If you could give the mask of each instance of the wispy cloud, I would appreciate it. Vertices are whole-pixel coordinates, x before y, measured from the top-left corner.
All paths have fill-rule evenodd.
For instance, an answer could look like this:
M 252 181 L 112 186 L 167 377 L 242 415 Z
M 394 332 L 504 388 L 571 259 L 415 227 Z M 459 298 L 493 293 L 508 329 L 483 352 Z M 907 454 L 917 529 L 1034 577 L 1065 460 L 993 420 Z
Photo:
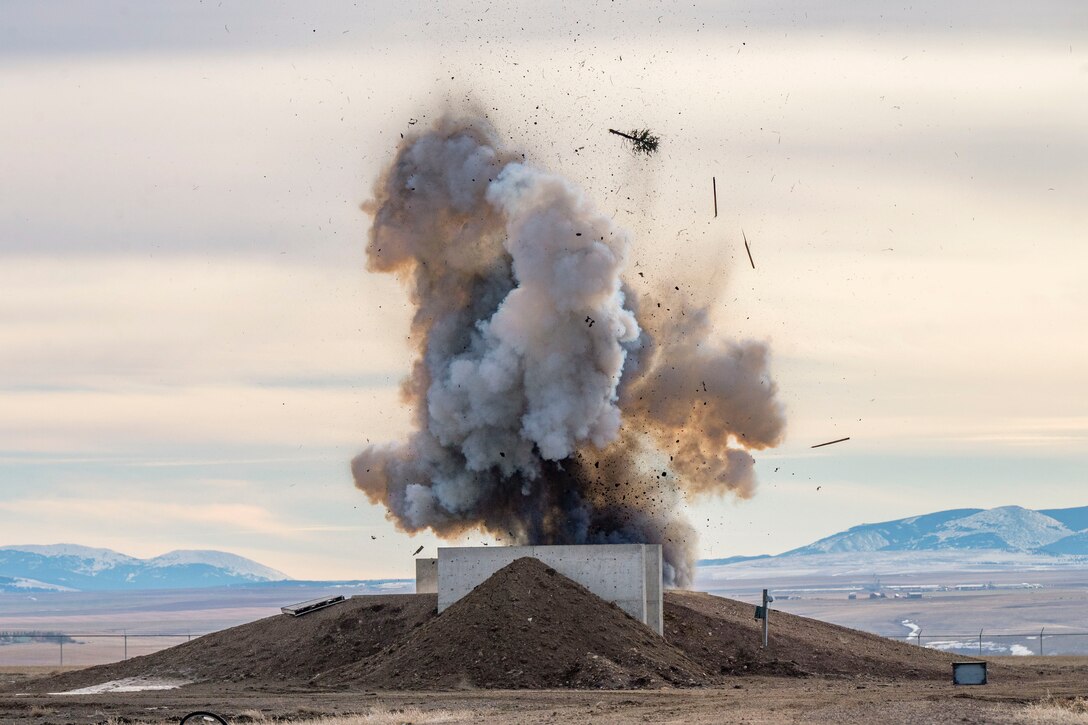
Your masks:
M 43 499 L 26 499 L 11 501 L 0 501 L 0 510 L 22 518 L 49 521 L 55 528 L 61 522 L 77 522 L 82 525 L 88 520 L 111 521 L 116 525 L 172 528 L 181 525 L 198 524 L 205 527 L 229 527 L 255 533 L 289 537 L 292 533 L 303 529 L 284 522 L 266 508 L 253 504 L 212 503 L 208 504 L 186 504 L 96 497 L 91 498 Z

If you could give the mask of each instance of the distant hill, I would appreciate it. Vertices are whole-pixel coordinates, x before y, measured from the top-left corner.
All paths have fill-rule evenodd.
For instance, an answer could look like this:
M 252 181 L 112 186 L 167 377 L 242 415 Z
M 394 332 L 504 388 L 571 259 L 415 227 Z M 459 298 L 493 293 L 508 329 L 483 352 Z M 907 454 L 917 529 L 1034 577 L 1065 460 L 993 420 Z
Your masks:
M 287 575 L 243 557 L 220 551 L 184 550 L 174 551 L 149 559 L 139 559 L 107 549 L 100 549 L 70 544 L 51 545 L 19 545 L 0 547 L 0 592 L 61 591 L 105 591 L 147 589 L 180 589 L 288 580 Z
M 830 553 L 892 551 L 935 551 L 988 549 L 1012 552 L 1041 553 L 1088 554 L 1088 536 L 1081 535 L 1088 529 L 1088 507 L 1035 511 L 1016 506 L 1006 506 L 992 509 L 956 509 L 880 523 L 860 525 L 782 554 L 788 556 Z
M 878 523 L 859 525 L 773 557 L 731 557 L 727 559 L 706 559 L 699 562 L 703 566 L 729 565 L 759 558 L 776 558 L 826 554 L 889 552 L 969 552 L 992 551 L 1057 556 L 1088 556 L 1088 506 L 1073 508 L 1034 511 L 1017 506 L 1006 506 L 992 509 L 955 509 Z

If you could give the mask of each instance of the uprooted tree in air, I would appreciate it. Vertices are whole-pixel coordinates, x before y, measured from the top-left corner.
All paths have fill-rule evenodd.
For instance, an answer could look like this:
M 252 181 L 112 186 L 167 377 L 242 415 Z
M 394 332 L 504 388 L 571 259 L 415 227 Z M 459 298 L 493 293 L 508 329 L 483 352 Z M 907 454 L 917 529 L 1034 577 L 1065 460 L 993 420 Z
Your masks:
M 659 136 L 652 134 L 649 129 L 636 129 L 626 133 L 613 129 L 609 129 L 610 133 L 617 135 L 625 139 L 630 144 L 632 151 L 636 154 L 644 154 L 648 156 L 654 153 L 658 150 L 659 142 Z

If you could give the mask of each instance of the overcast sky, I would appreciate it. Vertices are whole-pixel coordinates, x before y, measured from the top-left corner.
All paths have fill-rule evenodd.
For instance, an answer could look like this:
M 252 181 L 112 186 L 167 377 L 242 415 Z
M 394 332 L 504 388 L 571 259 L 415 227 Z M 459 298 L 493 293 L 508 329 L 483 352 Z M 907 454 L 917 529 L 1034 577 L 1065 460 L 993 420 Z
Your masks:
M 409 576 L 415 546 L 436 547 L 434 537 L 400 535 L 352 486 L 348 463 L 366 442 L 400 440 L 410 428 L 395 388 L 409 366 L 407 299 L 394 280 L 364 271 L 367 217 L 358 209 L 401 136 L 445 113 L 485 112 L 510 148 L 569 178 L 637 237 L 634 258 L 654 284 L 683 282 L 704 288 L 721 337 L 769 339 L 790 428 L 785 445 L 756 455 L 760 490 L 752 501 L 702 500 L 690 504 L 705 556 L 779 552 L 853 525 L 955 507 L 1088 505 L 1088 250 L 1088 5 L 1077 2 L 912 3 L 622 2 L 512 3 L 7 2 L 0 14 L 0 544 L 72 542 L 148 557 L 176 548 L 218 548 L 246 555 L 301 579 Z M 649 160 L 633 159 L 606 129 L 648 126 L 662 135 L 661 154 Z M 710 177 L 717 178 L 719 217 L 713 218 Z M 846 436 L 850 442 L 814 450 L 811 444 Z M 748 265 L 740 230 L 751 243 L 756 270 Z

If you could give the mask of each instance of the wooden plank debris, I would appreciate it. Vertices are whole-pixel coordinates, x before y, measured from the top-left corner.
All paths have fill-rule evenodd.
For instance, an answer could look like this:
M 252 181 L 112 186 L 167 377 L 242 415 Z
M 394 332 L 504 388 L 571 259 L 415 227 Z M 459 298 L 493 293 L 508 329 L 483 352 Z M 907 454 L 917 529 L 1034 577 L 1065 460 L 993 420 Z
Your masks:
M 850 437 L 845 437 L 843 438 L 826 442 L 811 446 L 811 448 L 817 448 L 834 444 L 839 443 L 850 440 Z

